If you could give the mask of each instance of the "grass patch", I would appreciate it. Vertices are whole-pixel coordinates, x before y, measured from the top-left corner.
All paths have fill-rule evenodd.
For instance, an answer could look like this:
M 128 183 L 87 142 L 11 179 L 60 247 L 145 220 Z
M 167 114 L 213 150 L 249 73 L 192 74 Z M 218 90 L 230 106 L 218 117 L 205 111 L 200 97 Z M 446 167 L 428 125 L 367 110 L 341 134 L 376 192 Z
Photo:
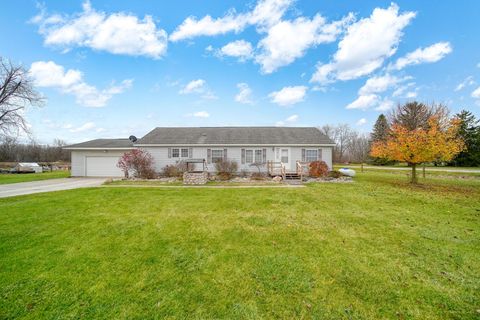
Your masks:
M 38 319 L 65 318 L 125 319 L 130 318 L 227 318 L 245 319 L 268 318 L 366 319 L 478 319 L 480 295 L 480 182 L 459 180 L 429 181 L 421 186 L 410 186 L 402 176 L 385 173 L 367 173 L 356 176 L 356 184 L 311 184 L 301 189 L 230 189 L 90 188 L 0 199 L 0 318 L 23 318 Z
M 13 183 L 26 182 L 43 180 L 61 178 L 65 178 L 70 177 L 70 171 L 54 171 L 52 172 L 36 173 L 14 174 L 0 174 L 0 184 L 9 184 Z

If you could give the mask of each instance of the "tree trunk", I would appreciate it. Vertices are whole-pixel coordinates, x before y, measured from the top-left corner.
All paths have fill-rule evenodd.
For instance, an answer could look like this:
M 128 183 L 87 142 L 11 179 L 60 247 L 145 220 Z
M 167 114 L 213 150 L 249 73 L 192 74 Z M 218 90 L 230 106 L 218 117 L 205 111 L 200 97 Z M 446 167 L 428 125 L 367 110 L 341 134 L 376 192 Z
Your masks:
M 417 181 L 416 169 L 416 165 L 417 164 L 413 163 L 411 165 L 412 170 L 411 181 L 412 184 L 417 184 L 418 180 Z

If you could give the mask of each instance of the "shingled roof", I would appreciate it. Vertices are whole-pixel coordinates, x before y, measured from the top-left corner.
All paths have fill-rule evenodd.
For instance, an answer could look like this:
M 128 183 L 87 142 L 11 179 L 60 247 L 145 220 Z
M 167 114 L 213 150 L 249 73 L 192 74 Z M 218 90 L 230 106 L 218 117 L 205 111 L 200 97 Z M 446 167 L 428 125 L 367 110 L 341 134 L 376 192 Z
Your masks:
M 161 144 L 164 145 L 193 145 L 197 144 L 202 145 L 289 145 L 334 144 L 334 142 L 314 127 L 157 127 L 135 143 L 137 145 Z
M 64 149 L 86 148 L 129 148 L 133 147 L 133 142 L 128 139 L 94 139 L 96 140 L 92 140 L 76 144 L 69 145 L 63 148 L 66 148 Z

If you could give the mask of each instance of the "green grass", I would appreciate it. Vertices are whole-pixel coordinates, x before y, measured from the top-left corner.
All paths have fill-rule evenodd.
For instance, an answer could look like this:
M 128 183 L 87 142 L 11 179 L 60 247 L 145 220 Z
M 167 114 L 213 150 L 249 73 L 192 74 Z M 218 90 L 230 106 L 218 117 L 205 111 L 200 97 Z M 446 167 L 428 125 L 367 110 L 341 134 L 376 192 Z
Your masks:
M 323 183 L 299 189 L 231 189 L 93 188 L 0 199 L 0 318 L 52 319 L 77 318 L 91 319 L 206 318 L 252 319 L 267 318 L 295 319 L 304 318 L 329 319 L 479 319 L 480 313 L 480 184 L 478 180 L 433 179 L 418 187 L 408 185 L 404 176 L 370 172 L 358 175 L 355 182 L 347 184 Z
M 70 176 L 70 171 L 54 171 L 52 172 L 37 173 L 13 174 L 0 174 L 0 184 L 9 184 L 13 183 L 26 182 L 43 180 L 59 178 L 66 178 Z

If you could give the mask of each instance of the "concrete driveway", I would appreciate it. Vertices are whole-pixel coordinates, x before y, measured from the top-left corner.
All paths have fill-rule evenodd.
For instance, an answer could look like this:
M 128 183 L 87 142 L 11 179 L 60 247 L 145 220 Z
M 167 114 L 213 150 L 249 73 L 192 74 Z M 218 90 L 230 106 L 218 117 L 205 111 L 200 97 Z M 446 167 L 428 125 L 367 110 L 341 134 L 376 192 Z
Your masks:
M 0 198 L 16 196 L 36 193 L 56 191 L 74 189 L 79 188 L 100 186 L 105 180 L 105 178 L 63 178 L 59 179 L 54 179 L 39 181 L 17 183 L 0 185 Z

